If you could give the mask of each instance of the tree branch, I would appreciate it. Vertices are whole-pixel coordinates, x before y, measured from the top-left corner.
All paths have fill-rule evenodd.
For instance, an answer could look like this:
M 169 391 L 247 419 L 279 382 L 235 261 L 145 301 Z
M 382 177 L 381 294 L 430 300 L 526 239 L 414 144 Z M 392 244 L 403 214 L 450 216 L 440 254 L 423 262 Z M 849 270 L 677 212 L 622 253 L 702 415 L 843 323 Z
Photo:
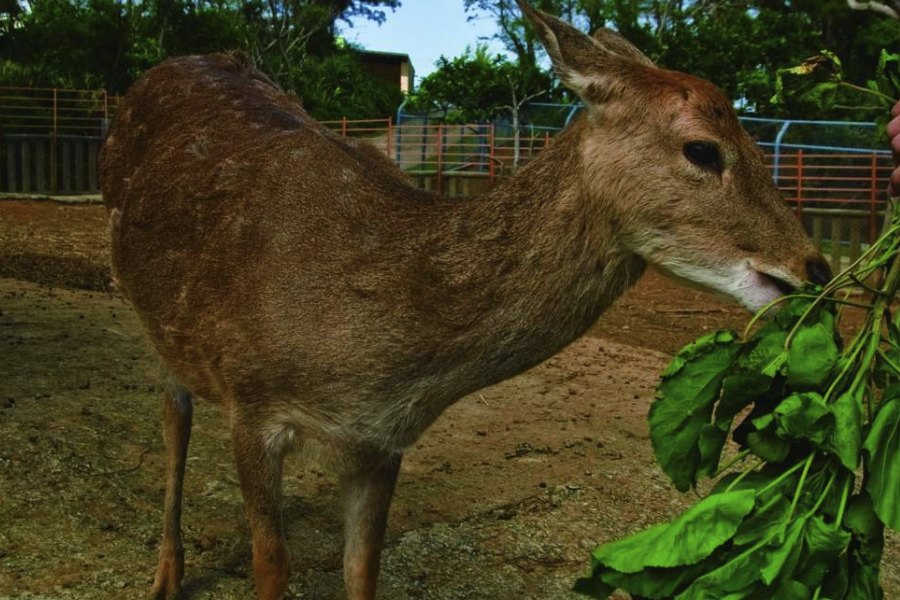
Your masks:
M 850 8 L 854 10 L 867 10 L 879 13 L 891 18 L 900 20 L 900 2 L 893 2 L 895 8 L 874 0 L 863 2 L 856 0 L 847 0 L 847 3 Z

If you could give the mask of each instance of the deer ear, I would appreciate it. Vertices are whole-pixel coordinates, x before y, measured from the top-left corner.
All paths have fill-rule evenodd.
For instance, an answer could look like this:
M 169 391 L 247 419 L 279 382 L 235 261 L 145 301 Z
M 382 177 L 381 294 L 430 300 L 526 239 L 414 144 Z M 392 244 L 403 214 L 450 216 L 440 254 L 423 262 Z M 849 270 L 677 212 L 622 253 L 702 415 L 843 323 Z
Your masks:
M 608 28 L 603 27 L 596 30 L 593 35 L 593 40 L 606 50 L 623 58 L 634 61 L 649 67 L 655 67 L 654 63 L 635 46 L 619 33 Z
M 533 25 L 536 33 L 551 58 L 554 70 L 564 85 L 578 94 L 587 102 L 596 103 L 609 95 L 623 79 L 624 75 L 638 65 L 652 66 L 652 62 L 619 34 L 607 29 L 599 29 L 593 38 L 580 31 L 566 22 L 534 8 L 524 0 L 516 0 L 523 14 Z

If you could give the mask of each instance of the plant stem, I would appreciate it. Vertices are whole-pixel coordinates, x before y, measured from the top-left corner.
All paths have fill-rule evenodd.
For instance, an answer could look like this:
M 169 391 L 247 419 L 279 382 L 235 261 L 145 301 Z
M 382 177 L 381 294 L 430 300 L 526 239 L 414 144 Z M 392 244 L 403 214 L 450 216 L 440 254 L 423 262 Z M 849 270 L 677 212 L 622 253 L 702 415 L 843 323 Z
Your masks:
M 810 514 L 817 512 L 821 505 L 824 501 L 831 489 L 831 488 L 835 481 L 837 476 L 837 472 L 835 469 L 832 474 L 821 495 L 819 499 L 812 509 L 811 508 Z
M 884 294 L 878 297 L 870 314 L 871 329 L 866 350 L 856 376 L 850 390 L 854 392 L 869 375 L 872 362 L 880 344 L 882 324 L 885 310 L 894 297 L 900 284 L 900 258 L 894 257 L 890 267 L 882 290 Z
M 718 469 L 716 473 L 712 476 L 712 480 L 713 479 L 717 478 L 739 462 L 745 459 L 751 452 L 748 448 L 738 454 L 731 460 L 723 466 Z
M 880 347 L 877 351 L 878 356 L 880 356 L 885 363 L 898 374 L 900 374 L 900 369 L 886 354 Z
M 897 100 L 880 92 L 867 88 L 846 82 L 843 81 L 838 84 L 855 90 L 864 93 L 878 97 L 888 102 L 893 106 Z
M 733 481 L 729 485 L 724 492 L 726 493 L 730 491 L 740 482 L 747 476 L 754 471 L 765 462 L 761 459 L 757 461 L 743 472 Z
M 763 494 L 770 489 L 776 486 L 782 482 L 788 477 L 794 473 L 800 468 L 802 467 L 804 463 L 798 462 L 789 469 L 782 474 L 776 479 L 768 484 L 757 493 L 757 495 Z
M 796 490 L 794 496 L 788 516 L 786 520 L 786 524 L 790 522 L 794 513 L 803 489 L 810 468 L 815 457 L 815 453 L 811 453 L 805 462 L 802 474 Z
M 850 494 L 851 484 L 853 480 L 852 476 L 845 475 L 844 486 L 844 490 L 835 523 L 836 530 L 842 526 L 842 522 L 848 499 Z

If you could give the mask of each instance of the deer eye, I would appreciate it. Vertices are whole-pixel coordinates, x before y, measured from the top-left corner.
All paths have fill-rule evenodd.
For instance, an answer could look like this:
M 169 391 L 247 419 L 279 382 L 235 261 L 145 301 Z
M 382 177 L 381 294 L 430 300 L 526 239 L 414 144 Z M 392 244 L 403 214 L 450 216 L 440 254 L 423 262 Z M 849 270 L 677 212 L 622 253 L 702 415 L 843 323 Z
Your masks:
M 721 168 L 721 159 L 719 151 L 714 145 L 704 142 L 690 142 L 685 144 L 683 151 L 686 158 L 697 166 L 708 170 L 719 171 Z

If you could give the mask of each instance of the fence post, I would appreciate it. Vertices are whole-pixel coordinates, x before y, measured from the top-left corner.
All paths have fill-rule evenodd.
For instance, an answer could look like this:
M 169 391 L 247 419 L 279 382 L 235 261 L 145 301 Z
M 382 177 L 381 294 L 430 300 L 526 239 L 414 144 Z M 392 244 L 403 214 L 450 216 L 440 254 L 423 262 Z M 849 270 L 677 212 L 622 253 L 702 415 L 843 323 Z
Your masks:
M 53 128 L 50 143 L 50 189 L 51 193 L 58 193 L 58 175 L 57 171 L 58 155 L 57 130 L 57 89 L 53 87 Z
M 438 194 L 443 195 L 443 176 L 442 169 L 443 171 L 442 157 L 443 135 L 443 124 L 439 122 L 437 132 L 437 190 Z
M 495 185 L 495 124 L 491 123 L 489 127 L 489 189 L 493 189 Z
M 106 134 L 108 130 L 109 122 L 108 95 L 107 90 L 103 89 L 103 113 L 104 113 L 102 126 L 101 129 L 101 138 L 105 138 Z
M 0 159 L 2 159 L 3 141 L 2 113 L 2 86 L 0 86 Z M 2 190 L 2 185 L 3 181 L 2 176 L 0 176 L 0 190 Z M 2 169 L 0 169 L 0 175 L 2 175 Z
M 797 152 L 797 169 L 796 182 L 797 188 L 796 193 L 797 215 L 797 219 L 802 219 L 802 200 L 803 178 L 803 150 L 801 147 Z
M 870 244 L 874 242 L 876 238 L 878 229 L 877 224 L 877 209 L 876 205 L 878 189 L 877 188 L 877 155 L 873 152 L 871 159 L 871 186 L 870 209 L 870 218 L 869 241 Z
M 388 127 L 386 145 L 386 153 L 389 159 L 393 155 L 392 149 L 393 127 L 393 117 L 389 116 L 387 120 L 388 122 Z
M 346 137 L 347 135 L 347 118 L 343 116 L 342 121 L 342 130 L 341 128 L 342 133 L 342 137 Z

